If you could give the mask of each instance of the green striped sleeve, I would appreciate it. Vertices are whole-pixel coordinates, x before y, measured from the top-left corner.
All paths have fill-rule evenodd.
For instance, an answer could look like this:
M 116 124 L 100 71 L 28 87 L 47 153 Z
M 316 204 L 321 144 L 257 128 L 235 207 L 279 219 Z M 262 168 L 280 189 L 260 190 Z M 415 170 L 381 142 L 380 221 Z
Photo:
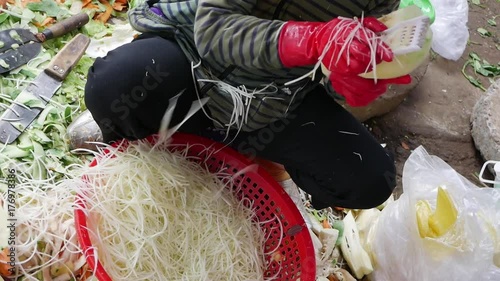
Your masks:
M 206 60 L 239 66 L 250 69 L 254 68 L 261 69 L 279 69 L 283 68 L 278 55 L 278 36 L 283 23 L 282 21 L 276 21 L 265 19 L 260 19 L 250 15 L 257 1 L 245 0 L 232 1 L 210 0 L 200 0 L 197 9 L 194 28 L 195 43 L 200 56 Z
M 398 0 L 373 0 L 369 1 L 368 9 L 368 13 L 370 16 L 379 17 L 389 13 L 395 10 L 396 10 L 399 5 L 400 1 Z

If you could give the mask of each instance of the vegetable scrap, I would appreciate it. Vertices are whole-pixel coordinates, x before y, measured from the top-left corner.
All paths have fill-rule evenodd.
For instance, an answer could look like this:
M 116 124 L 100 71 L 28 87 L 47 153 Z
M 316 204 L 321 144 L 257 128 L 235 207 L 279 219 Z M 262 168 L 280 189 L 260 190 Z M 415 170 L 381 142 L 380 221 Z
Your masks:
M 104 13 L 101 13 L 96 16 L 95 19 L 100 21 L 104 23 L 108 21 L 111 16 L 111 14 L 113 10 L 113 8 L 108 1 L 104 0 L 99 0 L 99 2 L 105 6 L 105 10 Z
M 462 68 L 462 73 L 469 81 L 473 85 L 479 88 L 483 91 L 486 91 L 486 87 L 481 80 L 480 76 L 488 78 L 489 82 L 492 84 L 496 78 L 500 76 L 500 62 L 496 64 L 491 64 L 487 61 L 480 58 L 478 54 L 472 51 L 469 55 L 469 59 L 467 60 Z M 474 75 L 468 74 L 470 71 L 474 71 Z
M 175 152 L 168 151 L 166 145 L 154 146 L 146 141 L 137 141 L 117 148 L 107 147 L 96 155 L 97 161 L 95 166 L 81 169 L 87 184 L 80 191 L 88 216 L 87 225 L 91 234 L 92 245 L 97 248 L 97 257 L 112 280 L 263 280 L 265 265 L 264 241 L 266 236 L 271 234 L 261 231 L 249 200 L 238 200 L 226 183 L 233 183 L 223 169 L 217 174 L 209 173 L 202 165 L 190 160 L 183 148 Z M 268 254 L 277 255 L 272 248 Z
M 491 26 L 497 26 L 496 19 L 496 17 L 500 16 L 498 15 L 496 16 L 495 16 L 487 20 L 487 23 Z
M 5 68 L 9 68 L 11 66 L 9 64 L 4 61 L 6 60 L 0 59 L 0 66 L 1 66 Z
M 124 11 L 128 6 L 127 0 L 115 0 L 112 6 L 114 10 L 119 11 Z
M 328 208 L 321 210 L 314 209 L 311 203 L 310 196 L 302 191 L 299 192 L 302 199 L 298 206 L 306 220 L 308 224 L 316 255 L 316 280 L 328 280 L 351 281 L 360 280 L 365 276 L 370 274 L 373 270 L 375 260 L 372 251 L 372 246 L 378 220 L 382 209 L 390 202 L 394 200 L 392 196 L 384 203 L 376 208 L 364 210 L 352 210 L 340 208 Z
M 0 0 L 5 2 L 0 7 L 1 9 L 10 8 L 14 6 L 22 9 L 27 8 L 30 12 L 25 12 L 28 14 L 32 12 L 37 12 L 41 15 L 37 15 L 38 21 L 33 22 L 34 25 L 39 27 L 48 26 L 58 20 L 59 20 L 69 17 L 71 13 L 76 14 L 82 10 L 86 11 L 93 16 L 93 18 L 105 23 L 113 16 L 117 16 L 121 13 L 125 12 L 129 9 L 130 3 L 126 0 L 117 0 L 113 1 L 99 0 L 68 1 L 50 0 L 23 0 L 19 1 L 9 0 Z
M 43 0 L 39 1 L 30 1 L 25 7 L 34 12 L 40 12 L 47 16 L 47 17 L 60 18 L 64 17 L 68 14 L 68 10 L 62 8 L 58 3 L 53 0 Z

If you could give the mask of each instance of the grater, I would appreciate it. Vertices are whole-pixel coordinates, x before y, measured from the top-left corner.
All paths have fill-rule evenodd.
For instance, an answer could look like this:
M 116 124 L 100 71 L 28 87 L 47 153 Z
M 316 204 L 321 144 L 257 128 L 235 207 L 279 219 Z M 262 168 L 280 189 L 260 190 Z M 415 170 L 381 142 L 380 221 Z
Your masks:
M 408 20 L 397 23 L 396 25 L 386 30 L 381 33 L 382 39 L 391 49 L 394 55 L 402 55 L 414 52 L 422 49 L 427 37 L 430 27 L 430 20 L 428 16 L 423 15 Z

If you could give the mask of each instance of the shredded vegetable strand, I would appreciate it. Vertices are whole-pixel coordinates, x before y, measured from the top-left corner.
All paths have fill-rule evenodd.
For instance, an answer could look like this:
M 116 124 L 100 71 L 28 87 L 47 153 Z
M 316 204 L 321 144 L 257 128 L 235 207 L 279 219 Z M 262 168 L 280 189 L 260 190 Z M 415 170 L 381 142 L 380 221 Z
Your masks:
M 74 195 L 76 194 L 76 183 L 69 179 L 57 182 L 52 178 L 42 180 L 33 177 L 29 174 L 30 170 L 23 165 L 16 166 L 18 183 L 16 185 L 17 198 L 16 203 L 17 207 L 16 216 L 17 221 L 16 252 L 16 265 L 17 274 L 10 277 L 15 278 L 25 275 L 23 280 L 39 280 L 43 276 L 44 280 L 55 280 L 64 281 L 76 278 L 75 274 L 85 265 L 83 254 L 79 249 L 73 218 Z M 5 193 L 3 199 L 4 203 L 7 199 Z
M 245 85 L 233 86 L 222 81 L 206 79 L 197 79 L 198 82 L 210 83 L 214 84 L 221 91 L 229 95 L 232 101 L 233 108 L 230 119 L 224 126 L 226 129 L 226 135 L 224 141 L 226 141 L 230 134 L 231 129 L 235 128 L 237 129 L 236 136 L 241 131 L 248 119 L 252 102 L 258 95 L 269 95 L 276 94 L 278 90 L 277 86 L 272 84 L 264 85 L 262 88 L 249 91 Z M 235 140 L 234 139 L 230 141 L 230 143 Z
M 95 167 L 89 167 L 84 170 L 88 183 L 82 191 L 88 209 L 91 238 L 97 250 L 98 258 L 114 281 L 129 280 L 263 280 L 265 267 L 264 241 L 265 237 L 250 206 L 237 199 L 226 185 L 224 180 L 217 179 L 220 174 L 211 174 L 200 165 L 187 159 L 185 150 L 173 153 L 165 151 L 146 142 L 139 141 L 129 144 L 127 148 L 119 147 L 110 152 L 113 157 L 102 157 Z M 250 171 L 256 167 L 249 167 Z
M 285 85 L 290 85 L 309 77 L 313 80 L 318 69 L 321 65 L 326 55 L 332 47 L 335 50 L 340 47 L 340 51 L 338 52 L 337 57 L 331 57 L 328 63 L 330 65 L 336 65 L 339 61 L 345 52 L 347 52 L 347 64 L 350 65 L 350 53 L 348 51 L 354 39 L 358 38 L 363 35 L 367 39 L 366 43 L 369 45 L 371 61 L 369 63 L 365 72 L 376 68 L 376 54 L 377 48 L 383 48 L 383 50 L 387 52 L 388 50 L 382 43 L 381 37 L 373 31 L 369 29 L 363 28 L 363 21 L 364 15 L 362 15 L 361 21 L 355 18 L 351 18 L 339 17 L 340 21 L 330 32 L 329 39 L 318 59 L 318 61 L 311 71 L 296 79 L 286 82 Z M 338 43 L 338 37 L 345 37 L 346 39 L 343 43 Z M 349 35 L 345 33 L 349 31 Z M 377 81 L 376 76 L 374 81 Z

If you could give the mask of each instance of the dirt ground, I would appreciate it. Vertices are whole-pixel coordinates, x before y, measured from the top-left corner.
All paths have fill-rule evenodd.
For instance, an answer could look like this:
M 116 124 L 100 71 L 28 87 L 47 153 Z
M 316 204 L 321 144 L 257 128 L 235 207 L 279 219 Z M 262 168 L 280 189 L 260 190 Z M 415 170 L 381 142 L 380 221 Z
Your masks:
M 397 187 L 401 188 L 401 176 L 404 163 L 414 148 L 423 145 L 429 153 L 440 157 L 461 174 L 479 185 L 476 175 L 479 173 L 483 160 L 474 145 L 470 130 L 470 117 L 473 107 L 478 99 L 484 92 L 471 84 L 462 74 L 462 68 L 467 60 L 470 52 L 474 52 L 492 64 L 500 63 L 500 51 L 497 46 L 500 42 L 500 0 L 481 0 L 481 7 L 469 2 L 469 23 L 470 41 L 461 59 L 457 61 L 450 61 L 438 56 L 432 56 L 427 72 L 421 81 L 398 108 L 384 116 L 372 119 L 366 122 L 372 129 L 374 134 L 395 156 L 397 165 L 399 182 Z M 481 37 L 477 29 L 484 28 L 492 33 L 491 37 Z M 497 26 L 490 26 L 487 21 L 497 15 Z M 481 81 L 486 88 L 491 84 L 487 79 L 482 77 Z

